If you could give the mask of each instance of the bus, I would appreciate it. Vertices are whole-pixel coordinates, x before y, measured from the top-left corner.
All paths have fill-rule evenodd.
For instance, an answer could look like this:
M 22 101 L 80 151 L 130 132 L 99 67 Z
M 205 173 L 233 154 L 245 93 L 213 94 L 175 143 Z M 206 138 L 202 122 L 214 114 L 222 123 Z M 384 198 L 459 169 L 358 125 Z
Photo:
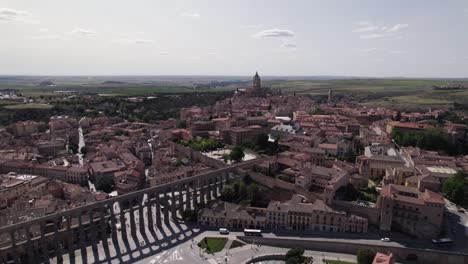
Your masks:
M 439 239 L 432 239 L 432 244 L 435 246 L 452 246 L 453 242 L 453 240 L 449 238 L 443 238 Z
M 262 234 L 261 230 L 257 229 L 244 229 L 244 235 L 247 236 L 262 236 Z

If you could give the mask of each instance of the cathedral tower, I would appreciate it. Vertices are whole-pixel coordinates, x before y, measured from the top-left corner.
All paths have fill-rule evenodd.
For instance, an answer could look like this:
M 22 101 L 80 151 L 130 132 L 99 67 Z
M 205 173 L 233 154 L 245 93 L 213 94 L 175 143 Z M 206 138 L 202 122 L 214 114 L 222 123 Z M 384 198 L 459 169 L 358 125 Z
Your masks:
M 253 89 L 257 89 L 261 88 L 261 80 L 258 74 L 258 73 L 257 71 L 253 79 L 253 83 L 252 85 Z

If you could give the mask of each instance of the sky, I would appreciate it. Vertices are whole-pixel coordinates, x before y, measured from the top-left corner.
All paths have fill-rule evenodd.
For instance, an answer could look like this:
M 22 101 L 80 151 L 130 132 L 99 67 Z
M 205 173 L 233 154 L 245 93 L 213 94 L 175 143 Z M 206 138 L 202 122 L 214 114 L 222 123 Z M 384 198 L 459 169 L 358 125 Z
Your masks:
M 287 0 L 211 0 L 184 1 L 174 0 L 78 0 L 0 0 L 0 74 L 17 75 L 252 75 L 257 69 L 260 75 L 299 76 L 337 75 L 342 76 L 391 77 L 468 77 L 468 0 L 394 0 L 390 1 L 380 0 Z

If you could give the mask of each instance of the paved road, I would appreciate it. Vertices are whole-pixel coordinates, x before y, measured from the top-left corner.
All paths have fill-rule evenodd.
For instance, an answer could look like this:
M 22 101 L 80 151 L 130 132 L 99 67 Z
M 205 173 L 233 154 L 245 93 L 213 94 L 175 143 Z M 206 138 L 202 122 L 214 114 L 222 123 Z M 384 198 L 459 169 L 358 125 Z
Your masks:
M 221 235 L 217 232 L 213 231 L 205 231 L 194 238 L 193 243 L 192 241 L 188 241 L 180 245 L 175 248 L 138 261 L 137 264 L 175 263 L 176 264 L 188 263 L 192 264 L 217 263 L 241 263 L 247 261 L 253 257 L 267 254 L 280 253 L 286 253 L 289 249 L 246 244 L 241 247 L 228 250 L 225 249 L 220 252 L 213 254 L 204 253 L 196 246 L 197 242 L 207 236 L 227 237 L 231 240 L 235 240 L 237 235 L 244 235 L 240 232 L 235 232 L 228 235 Z M 315 259 L 313 263 L 322 263 L 321 259 L 337 259 L 354 262 L 356 261 L 356 257 L 352 255 L 326 252 L 310 251 L 309 250 L 305 251 L 305 256 L 311 256 Z

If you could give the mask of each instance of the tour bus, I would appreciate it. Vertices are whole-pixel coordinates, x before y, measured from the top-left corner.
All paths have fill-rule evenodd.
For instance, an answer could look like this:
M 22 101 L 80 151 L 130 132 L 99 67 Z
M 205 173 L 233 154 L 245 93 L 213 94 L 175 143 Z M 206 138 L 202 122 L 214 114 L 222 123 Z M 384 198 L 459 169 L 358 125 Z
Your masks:
M 219 231 L 220 234 L 229 234 L 229 230 L 226 228 L 220 228 Z
M 432 244 L 435 246 L 452 246 L 453 242 L 453 240 L 449 238 L 443 238 L 439 239 L 432 239 Z
M 247 236 L 262 236 L 262 234 L 261 230 L 257 229 L 244 229 L 244 235 Z

